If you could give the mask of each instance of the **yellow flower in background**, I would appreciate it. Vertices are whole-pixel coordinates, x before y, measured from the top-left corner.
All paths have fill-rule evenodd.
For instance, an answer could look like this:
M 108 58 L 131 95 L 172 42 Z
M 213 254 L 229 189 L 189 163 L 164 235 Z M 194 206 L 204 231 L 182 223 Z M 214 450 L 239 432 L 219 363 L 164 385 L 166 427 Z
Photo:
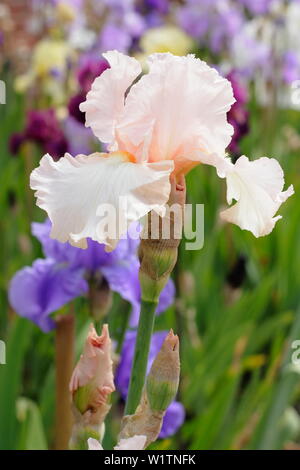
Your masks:
M 67 65 L 68 58 L 72 55 L 72 51 L 70 47 L 66 41 L 55 39 L 49 39 L 51 38 L 40 41 L 37 45 L 33 54 L 32 64 L 32 68 L 35 75 L 40 76 L 48 75 L 54 70 L 61 73 L 65 72 Z
M 67 2 L 61 1 L 57 4 L 56 9 L 56 13 L 58 20 L 60 20 L 64 22 L 71 22 L 75 20 L 76 18 L 76 11 L 73 6 L 69 3 Z
M 141 39 L 140 44 L 143 51 L 146 55 L 149 55 L 156 52 L 169 52 L 175 55 L 181 56 L 185 55 L 190 52 L 193 47 L 193 40 L 183 31 L 177 27 L 172 25 L 166 25 L 150 29 L 145 33 Z
M 75 52 L 68 44 L 67 42 L 60 39 L 52 38 L 48 38 L 38 42 L 33 51 L 29 72 L 15 78 L 14 86 L 16 91 L 22 93 L 26 92 L 30 87 L 36 85 L 43 88 L 44 94 L 51 99 L 51 104 L 59 104 L 64 101 L 65 93 L 64 88 L 61 83 L 67 79 L 68 64 L 74 59 Z

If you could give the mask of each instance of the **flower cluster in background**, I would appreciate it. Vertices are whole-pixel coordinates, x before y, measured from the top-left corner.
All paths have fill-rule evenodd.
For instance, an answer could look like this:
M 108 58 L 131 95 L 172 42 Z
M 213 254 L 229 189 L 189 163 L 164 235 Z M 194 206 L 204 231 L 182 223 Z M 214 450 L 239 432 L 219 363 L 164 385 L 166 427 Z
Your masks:
M 242 90 L 254 81 L 258 100 L 264 103 L 272 99 L 271 87 L 277 86 L 277 98 L 283 106 L 292 106 L 286 87 L 297 79 L 300 69 L 300 51 L 297 39 L 297 20 L 300 16 L 300 5 L 298 1 L 269 0 L 249 2 L 245 0 L 189 0 L 182 2 L 163 0 L 120 0 L 97 2 L 63 0 L 38 2 L 32 1 L 32 16 L 21 36 L 24 53 L 30 57 L 22 74 L 17 74 L 15 88 L 30 97 L 29 107 L 33 110 L 27 117 L 28 125 L 24 130 L 12 137 L 11 149 L 14 154 L 24 139 L 31 139 L 42 145 L 43 150 L 58 159 L 68 148 L 72 154 L 85 153 L 98 148 L 90 131 L 84 128 L 84 116 L 78 105 L 83 102 L 92 82 L 109 65 L 99 57 L 102 51 L 114 49 L 135 55 L 143 62 L 147 53 L 168 51 L 181 56 L 193 51 L 202 58 L 207 58 L 226 75 L 232 79 L 237 102 L 231 112 L 230 121 L 235 130 L 234 140 L 229 149 L 236 155 L 239 142 L 247 132 L 248 127 L 247 110 L 247 94 Z M 30 136 L 30 121 L 41 118 L 41 126 L 50 124 L 52 144 L 44 140 L 44 132 L 41 128 L 38 135 Z M 4 30 L 2 42 L 3 51 L 9 54 L 10 32 Z M 7 4 L 4 9 L 3 16 L 13 22 L 15 10 Z M 48 149 L 53 146 L 52 153 Z M 39 116 L 38 110 L 43 111 Z

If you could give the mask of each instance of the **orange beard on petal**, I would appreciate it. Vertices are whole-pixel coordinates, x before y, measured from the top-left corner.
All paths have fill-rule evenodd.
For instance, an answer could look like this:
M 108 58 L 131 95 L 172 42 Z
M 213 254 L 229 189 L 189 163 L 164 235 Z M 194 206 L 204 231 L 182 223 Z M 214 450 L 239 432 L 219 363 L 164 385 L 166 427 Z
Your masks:
M 135 163 L 137 162 L 135 156 L 132 154 L 128 152 L 124 151 L 112 151 L 114 152 L 106 153 L 101 153 L 101 156 L 104 158 L 118 158 L 124 162 L 128 162 Z

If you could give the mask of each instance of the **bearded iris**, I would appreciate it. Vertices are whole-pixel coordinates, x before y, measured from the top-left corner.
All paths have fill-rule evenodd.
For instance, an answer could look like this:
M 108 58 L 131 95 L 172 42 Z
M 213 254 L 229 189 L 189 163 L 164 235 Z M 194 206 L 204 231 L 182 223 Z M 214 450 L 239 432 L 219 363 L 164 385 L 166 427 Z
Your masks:
M 40 166 L 31 173 L 31 187 L 36 190 L 37 204 L 47 212 L 52 222 L 51 238 L 83 248 L 87 248 L 87 238 L 105 244 L 110 249 L 115 248 L 118 238 L 112 239 L 104 229 L 102 207 L 107 204 L 122 212 L 122 236 L 132 222 L 139 219 L 154 209 L 163 212 L 170 195 L 170 175 L 186 174 L 193 167 L 201 163 L 209 164 L 216 168 L 218 176 L 226 178 L 228 203 L 237 202 L 221 214 L 222 218 L 250 231 L 257 237 L 270 233 L 280 216 L 274 217 L 280 206 L 293 192 L 292 186 L 283 192 L 284 180 L 283 172 L 277 160 L 266 158 L 251 161 L 245 156 L 240 157 L 234 165 L 226 155 L 226 148 L 231 140 L 233 128 L 227 121 L 227 113 L 235 100 L 230 82 L 219 75 L 217 71 L 192 55 L 178 57 L 168 53 L 150 55 L 148 59 L 149 72 L 136 81 L 141 72 L 141 67 L 137 60 L 115 51 L 110 51 L 103 55 L 110 65 L 94 82 L 85 102 L 81 104 L 81 110 L 86 113 L 86 123 L 100 140 L 108 146 L 109 153 L 97 153 L 73 157 L 68 154 L 55 163 L 48 153 L 41 159 Z M 126 201 L 126 213 L 119 207 L 120 197 Z
M 115 249 L 120 238 L 124 236 L 131 223 L 138 220 L 153 210 L 165 217 L 166 204 L 171 201 L 174 188 L 176 193 L 186 173 L 198 164 L 207 164 L 215 167 L 219 177 L 227 179 L 227 201 L 232 206 L 221 213 L 222 218 L 252 232 L 256 237 L 266 235 L 271 232 L 280 216 L 275 216 L 280 206 L 293 192 L 292 185 L 284 192 L 284 173 L 276 160 L 264 157 L 252 162 L 245 156 L 239 157 L 234 164 L 226 153 L 234 130 L 227 120 L 227 114 L 235 100 L 230 82 L 220 76 L 217 71 L 192 55 L 177 57 L 169 53 L 153 54 L 148 59 L 149 72 L 141 77 L 141 67 L 137 60 L 114 51 L 103 54 L 110 66 L 96 79 L 80 108 L 86 115 L 86 126 L 90 127 L 98 139 L 107 146 L 108 152 L 73 156 L 67 154 L 56 163 L 49 154 L 41 158 L 40 166 L 31 173 L 31 187 L 36 191 L 37 205 L 46 211 L 52 223 L 51 237 L 78 247 L 87 248 L 89 240 L 103 244 L 110 251 Z M 142 391 L 144 387 L 150 343 L 158 297 L 176 262 L 178 245 L 172 247 L 172 257 L 163 243 L 156 249 L 142 241 L 140 256 L 142 263 L 140 272 L 142 307 L 137 335 L 133 362 L 123 424 L 134 422 L 138 418 L 143 400 Z M 119 226 L 114 235 L 106 230 L 107 225 Z M 108 206 L 114 210 L 104 217 L 103 208 Z M 180 188 L 185 197 L 185 184 Z

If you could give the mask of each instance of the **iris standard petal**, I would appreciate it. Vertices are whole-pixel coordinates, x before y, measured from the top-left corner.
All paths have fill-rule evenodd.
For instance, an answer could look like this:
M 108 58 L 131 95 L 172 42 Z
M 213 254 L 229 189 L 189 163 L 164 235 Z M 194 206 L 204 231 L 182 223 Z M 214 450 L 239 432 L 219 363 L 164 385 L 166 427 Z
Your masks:
M 144 75 L 138 82 L 131 87 L 125 102 L 125 112 L 117 128 L 119 147 L 135 154 L 137 158 L 152 161 L 171 159 L 175 161 L 175 171 L 187 171 L 192 166 L 201 161 L 201 154 L 210 154 L 216 152 L 220 155 L 225 155 L 225 150 L 231 139 L 233 128 L 227 121 L 226 114 L 235 100 L 230 82 L 219 75 L 217 71 L 193 56 L 178 57 L 168 53 L 151 55 L 148 60 L 150 69 L 148 74 Z
M 100 76 L 95 79 L 85 101 L 80 106 L 80 110 L 86 113 L 86 126 L 91 127 L 95 135 L 104 143 L 113 143 L 115 136 L 115 127 L 124 111 L 125 93 L 134 80 L 141 72 L 141 67 L 138 61 L 117 51 L 110 51 L 102 55 L 110 63 L 110 68 L 105 70 Z

